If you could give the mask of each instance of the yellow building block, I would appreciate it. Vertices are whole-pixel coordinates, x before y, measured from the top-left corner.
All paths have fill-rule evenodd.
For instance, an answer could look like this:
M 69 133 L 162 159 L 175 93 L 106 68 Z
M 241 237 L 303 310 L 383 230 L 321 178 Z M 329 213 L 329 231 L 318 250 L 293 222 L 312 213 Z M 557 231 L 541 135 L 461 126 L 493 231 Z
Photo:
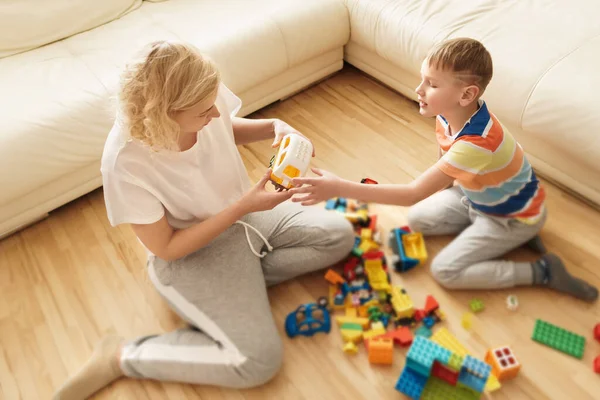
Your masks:
M 429 339 L 447 349 L 453 353 L 455 353 L 464 358 L 468 354 L 474 356 L 468 352 L 464 346 L 459 342 L 457 338 L 450 333 L 444 326 L 435 332 Z M 491 373 L 486 383 L 485 390 L 489 392 L 492 392 L 499 389 L 501 385 L 497 378 Z
M 472 327 L 473 322 L 472 321 L 472 314 L 468 312 L 465 312 L 462 317 L 461 321 L 461 325 L 467 330 L 470 330 Z
M 343 347 L 343 351 L 348 354 L 356 354 L 358 351 L 358 349 L 356 345 L 352 342 L 347 342 Z
M 356 308 L 348 307 L 345 311 L 345 315 L 349 317 L 357 317 L 358 315 L 358 311 Z
M 419 265 L 426 261 L 427 257 L 427 253 L 423 236 L 421 232 L 415 232 L 402 235 L 402 241 L 405 252 L 407 257 L 419 260 Z
M 363 331 L 355 330 L 351 330 L 341 329 L 340 332 L 344 341 L 349 342 L 358 343 L 363 340 L 364 333 Z
M 368 239 L 369 240 L 373 239 L 373 235 L 372 230 L 367 228 L 363 228 L 360 233 L 361 239 L 366 240 Z
M 389 290 L 390 286 L 388 280 L 387 275 L 383 268 L 381 259 L 376 259 L 370 260 L 365 260 L 364 265 L 367 276 L 369 283 L 374 290 Z
M 366 240 L 362 240 L 362 241 L 358 248 L 364 252 L 368 252 L 372 250 L 377 250 L 379 249 L 379 245 L 375 242 L 373 240 L 367 239 Z
M 363 336 L 364 340 L 368 340 L 374 337 L 381 336 L 379 335 L 383 335 L 386 333 L 386 329 L 382 326 L 381 327 L 377 326 L 366 332 L 364 332 Z
M 404 293 L 402 288 L 398 286 L 394 286 L 391 290 L 391 304 L 397 314 L 398 318 L 411 318 L 414 314 L 414 305 L 411 298 L 408 294 Z

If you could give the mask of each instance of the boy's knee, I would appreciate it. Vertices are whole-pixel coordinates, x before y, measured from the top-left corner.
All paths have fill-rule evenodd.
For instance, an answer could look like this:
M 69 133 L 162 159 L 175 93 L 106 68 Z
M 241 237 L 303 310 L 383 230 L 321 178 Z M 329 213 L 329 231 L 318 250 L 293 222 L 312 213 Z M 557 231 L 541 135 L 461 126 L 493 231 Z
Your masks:
M 249 351 L 245 361 L 239 368 L 240 375 L 245 378 L 239 388 L 247 388 L 259 386 L 266 383 L 275 377 L 281 368 L 283 360 L 283 347 L 281 339 L 277 335 L 276 339 L 270 339 L 262 337 L 259 339 L 253 349 Z
M 456 261 L 452 260 L 445 259 L 441 257 L 442 253 L 434 258 L 431 264 L 431 273 L 434 279 L 441 285 L 447 288 L 451 289 L 457 287 L 457 281 L 460 276 L 460 268 L 457 268 Z
M 407 221 L 408 225 L 413 232 L 422 232 L 426 231 L 429 227 L 427 214 L 419 204 L 410 207 L 407 216 Z

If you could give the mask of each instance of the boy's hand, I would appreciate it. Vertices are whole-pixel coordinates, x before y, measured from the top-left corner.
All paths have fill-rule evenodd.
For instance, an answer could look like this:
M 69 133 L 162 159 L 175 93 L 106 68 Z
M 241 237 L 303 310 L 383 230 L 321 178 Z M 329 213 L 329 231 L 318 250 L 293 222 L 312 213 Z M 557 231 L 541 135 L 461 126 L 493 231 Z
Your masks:
M 293 178 L 292 183 L 297 186 L 308 185 L 290 189 L 290 191 L 293 195 L 302 193 L 306 194 L 305 196 L 295 197 L 291 198 L 293 202 L 300 202 L 304 206 L 313 205 L 336 196 L 339 192 L 342 181 L 340 178 L 330 172 L 314 168 L 310 168 L 318 177 Z
M 288 134 L 296 134 L 308 140 L 312 143 L 312 141 L 295 129 L 285 122 L 278 119 L 273 122 L 273 125 L 275 134 L 275 138 L 271 148 L 275 148 L 279 146 L 284 136 Z M 312 156 L 315 157 L 315 153 L 314 144 L 313 145 L 313 151 Z

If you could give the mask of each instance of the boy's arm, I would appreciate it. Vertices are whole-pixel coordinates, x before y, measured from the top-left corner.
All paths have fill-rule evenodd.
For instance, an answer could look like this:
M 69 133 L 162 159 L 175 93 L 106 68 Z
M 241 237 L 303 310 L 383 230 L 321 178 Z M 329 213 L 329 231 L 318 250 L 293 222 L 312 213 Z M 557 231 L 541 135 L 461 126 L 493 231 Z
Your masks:
M 438 160 L 442 158 L 443 154 L 442 155 L 442 150 L 440 146 L 438 146 Z M 448 189 L 454 186 L 455 180 L 453 179 L 451 183 L 446 187 L 443 189 Z
M 292 201 L 301 201 L 303 205 L 315 204 L 333 197 L 345 197 L 367 202 L 404 206 L 410 206 L 449 186 L 454 178 L 442 172 L 435 164 L 412 182 L 408 184 L 384 184 L 370 185 L 353 182 L 337 178 L 325 171 L 318 171 L 322 176 L 314 178 L 294 178 L 294 184 L 306 184 L 311 185 L 292 189 L 292 193 L 307 193 L 306 198 L 296 198 Z

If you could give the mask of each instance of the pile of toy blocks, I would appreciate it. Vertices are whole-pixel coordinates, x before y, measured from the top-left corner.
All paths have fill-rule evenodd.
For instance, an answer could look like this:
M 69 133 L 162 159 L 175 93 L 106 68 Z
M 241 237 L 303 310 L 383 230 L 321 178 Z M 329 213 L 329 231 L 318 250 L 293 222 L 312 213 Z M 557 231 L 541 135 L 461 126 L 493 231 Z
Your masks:
M 396 389 L 414 400 L 423 399 L 468 400 L 474 400 L 480 398 L 491 372 L 491 368 L 488 364 L 469 355 L 462 356 L 447 349 L 437 343 L 423 337 L 417 337 L 411 347 L 407 355 L 405 367 L 396 385 Z
M 327 201 L 326 209 L 342 213 L 354 226 L 356 233 L 355 245 L 351 253 L 340 265 L 343 272 L 339 274 L 332 269 L 326 272 L 325 278 L 330 283 L 329 292 L 329 305 L 333 311 L 344 311 L 344 315 L 335 317 L 344 341 L 343 351 L 355 354 L 358 350 L 357 344 L 363 342 L 368 352 L 370 363 L 391 364 L 393 360 L 393 345 L 409 346 L 413 340 L 413 333 L 410 329 L 422 321 L 424 325 L 415 332 L 420 335 L 431 336 L 431 326 L 445 318 L 436 300 L 428 295 L 424 309 L 415 309 L 413 301 L 403 288 L 391 284 L 389 270 L 384 253 L 380 249 L 381 245 L 380 236 L 377 230 L 377 216 L 369 213 L 367 204 L 361 204 L 341 198 L 337 198 Z

